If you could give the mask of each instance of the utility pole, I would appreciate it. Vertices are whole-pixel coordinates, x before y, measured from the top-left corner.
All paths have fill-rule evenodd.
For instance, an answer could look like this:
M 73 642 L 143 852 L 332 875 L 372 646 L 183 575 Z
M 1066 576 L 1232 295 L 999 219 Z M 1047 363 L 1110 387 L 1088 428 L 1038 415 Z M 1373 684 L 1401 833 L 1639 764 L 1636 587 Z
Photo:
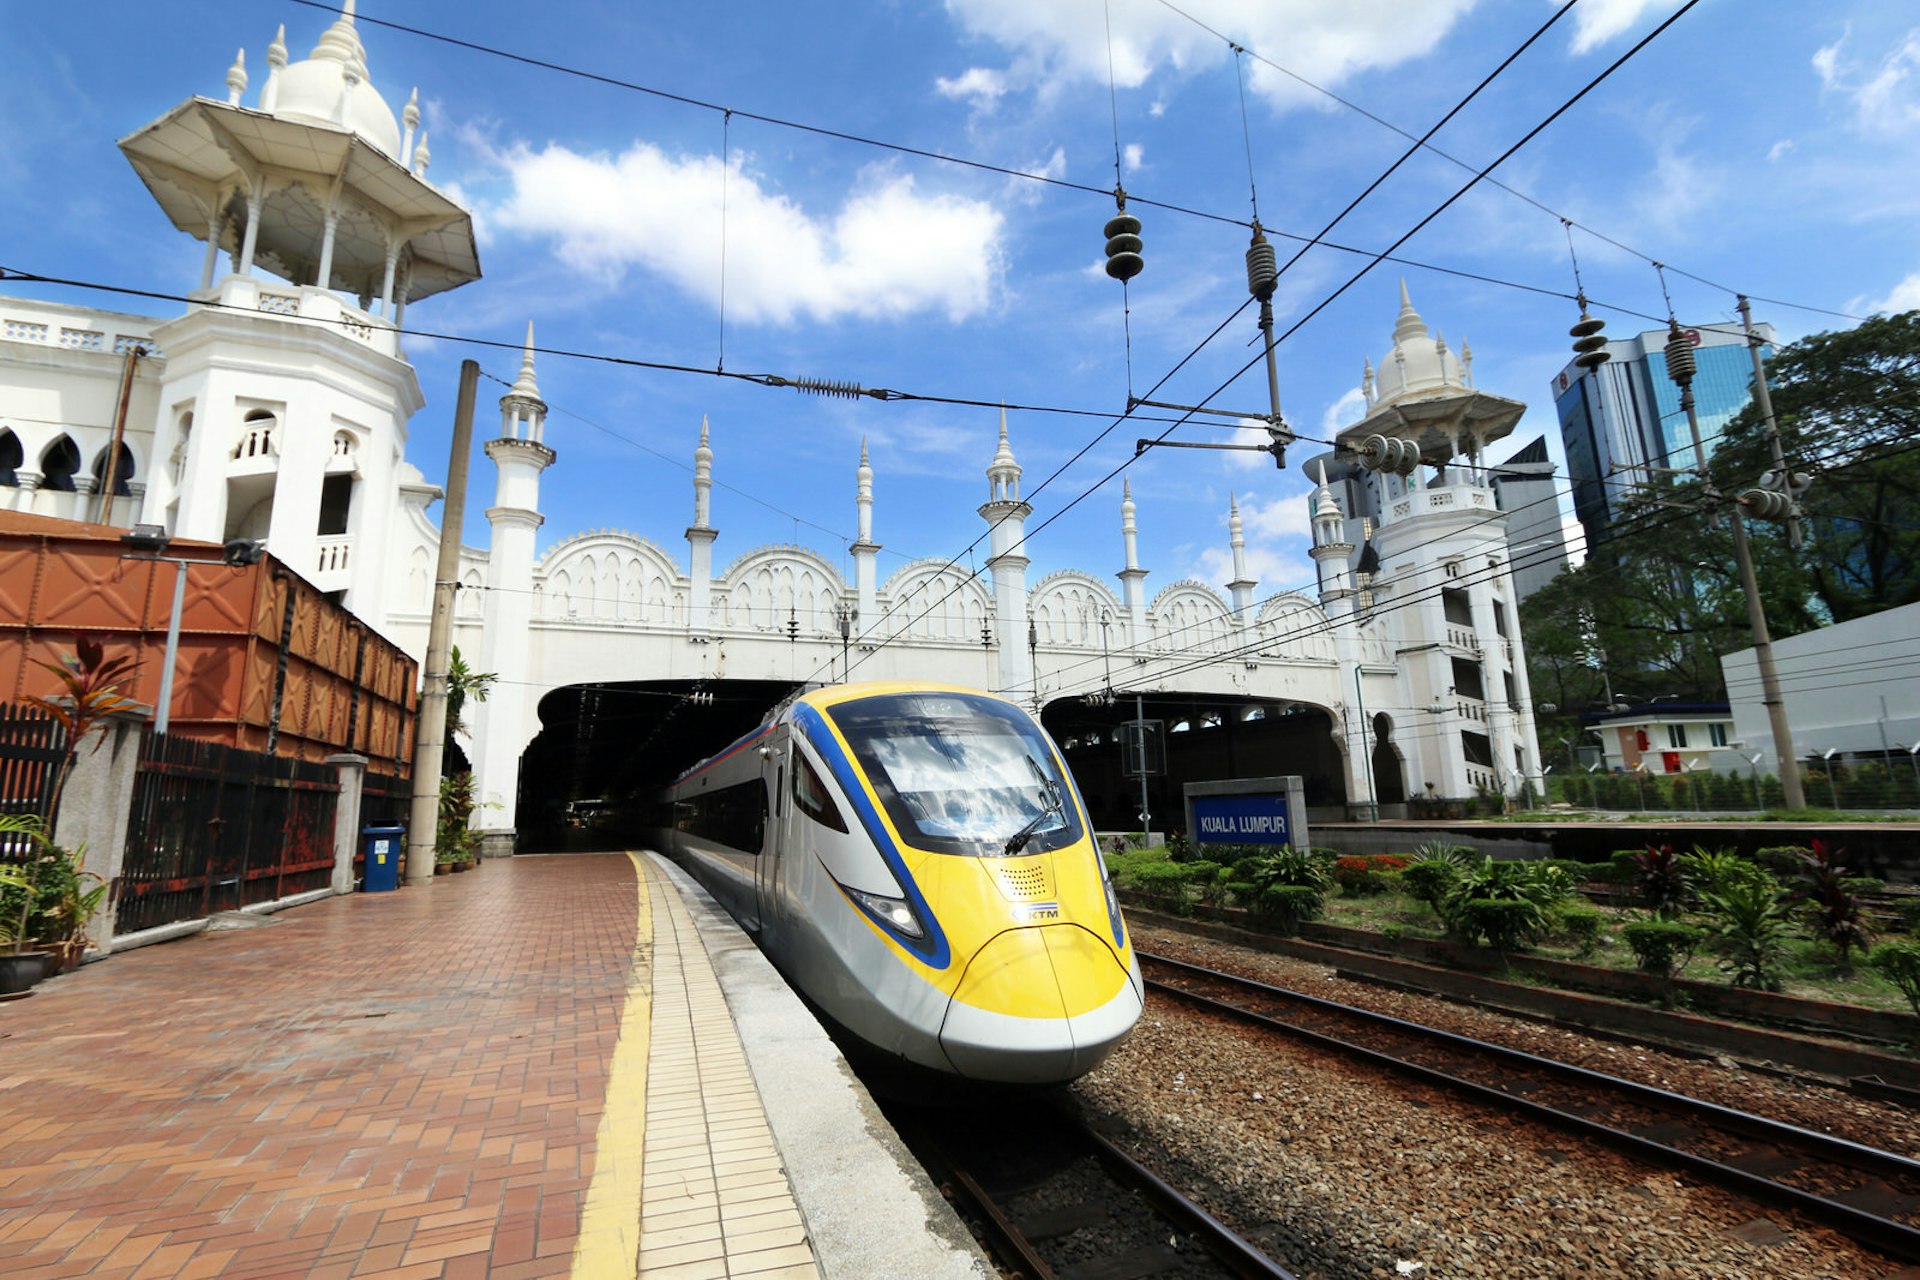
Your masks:
M 1746 603 L 1765 706 L 1768 714 L 1785 805 L 1790 811 L 1805 808 L 1804 794 L 1771 646 L 1770 636 L 1740 503 L 1728 504 L 1736 564 Z M 1696 368 L 1690 340 L 1672 319 L 1666 351 L 1668 375 L 1681 389 L 1681 404 L 1687 418 L 1694 452 L 1694 471 L 1709 499 L 1719 496 L 1706 473 L 1704 449 L 1691 383 Z M 1779 476 L 1786 476 L 1784 457 L 1774 425 L 1762 367 L 1752 329 L 1747 301 L 1743 295 L 1739 300 L 1756 373 L 1755 394 L 1766 423 Z
M 434 874 L 439 794 L 447 729 L 448 667 L 453 606 L 458 583 L 458 559 L 461 540 L 473 417 L 480 368 L 475 360 L 462 361 L 434 589 L 434 596 L 412 772 L 413 788 L 408 836 L 407 884 L 431 883 Z

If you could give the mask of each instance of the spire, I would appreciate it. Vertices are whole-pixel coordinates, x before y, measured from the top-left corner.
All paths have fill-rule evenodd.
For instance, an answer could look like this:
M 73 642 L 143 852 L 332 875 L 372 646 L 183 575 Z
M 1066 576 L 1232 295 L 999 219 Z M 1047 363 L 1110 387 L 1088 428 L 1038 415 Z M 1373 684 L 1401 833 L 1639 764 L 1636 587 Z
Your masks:
M 347 63 L 356 57 L 364 64 L 365 53 L 354 23 L 356 0 L 345 0 L 341 15 L 324 33 L 310 54 L 311 59 L 327 59 Z
M 1230 492 L 1230 509 L 1229 522 L 1230 538 L 1233 544 L 1238 547 L 1244 547 L 1244 535 L 1243 522 L 1237 506 L 1237 494 Z
M 698 529 L 709 528 L 710 497 L 713 453 L 710 444 L 709 422 L 707 416 L 703 415 L 698 445 L 695 452 L 695 471 L 694 482 L 696 501 L 694 527 Z
M 873 497 L 872 483 L 874 474 L 869 461 L 867 438 L 863 435 L 861 439 L 859 465 L 857 469 L 857 495 L 859 542 L 863 544 L 871 543 L 871 528 Z
M 404 132 L 399 155 L 404 159 L 412 149 L 414 139 L 421 117 L 418 101 L 418 90 L 415 86 L 403 110 L 402 117 Z
M 288 62 L 288 50 L 286 45 L 284 24 L 280 24 L 267 50 L 268 76 L 262 88 L 258 106 L 261 111 L 271 113 L 276 109 L 280 77 Z
M 535 376 L 534 323 L 529 320 L 520 371 L 510 390 L 510 394 L 538 400 L 540 395 Z
M 1137 543 L 1136 508 L 1131 493 L 1130 476 L 1123 480 L 1123 501 L 1121 506 L 1123 539 L 1125 550 L 1125 567 L 1127 571 L 1135 571 L 1139 570 Z
M 1400 282 L 1401 307 L 1394 332 L 1396 346 L 1412 338 L 1428 336 L 1428 330 L 1423 320 L 1412 304 L 1404 278 Z
M 238 106 L 248 84 L 248 77 L 245 67 L 244 47 L 237 51 L 235 60 L 227 72 L 226 83 L 228 90 L 228 105 Z
M 990 502 L 1019 502 L 1019 483 L 1022 471 L 1010 448 L 1006 411 L 1003 404 L 1000 411 L 998 447 L 986 474 L 990 484 Z
M 414 149 L 412 160 L 412 171 L 414 176 L 423 178 L 428 169 L 431 158 L 427 140 L 427 135 L 424 131 L 420 133 L 418 145 Z

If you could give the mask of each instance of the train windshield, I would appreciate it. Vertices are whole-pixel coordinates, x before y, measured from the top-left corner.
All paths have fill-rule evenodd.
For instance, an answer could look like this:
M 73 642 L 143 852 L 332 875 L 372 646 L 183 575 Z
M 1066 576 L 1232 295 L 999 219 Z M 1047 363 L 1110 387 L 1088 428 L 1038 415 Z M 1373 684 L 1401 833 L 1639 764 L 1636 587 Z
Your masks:
M 1038 726 L 1017 708 L 991 699 L 951 693 L 915 693 L 876 696 L 834 706 L 826 711 L 845 738 L 897 830 L 913 846 L 933 852 L 998 857 L 1011 852 L 1037 853 L 1064 847 L 1080 839 L 1083 829 L 1068 780 L 1062 776 L 1051 746 Z

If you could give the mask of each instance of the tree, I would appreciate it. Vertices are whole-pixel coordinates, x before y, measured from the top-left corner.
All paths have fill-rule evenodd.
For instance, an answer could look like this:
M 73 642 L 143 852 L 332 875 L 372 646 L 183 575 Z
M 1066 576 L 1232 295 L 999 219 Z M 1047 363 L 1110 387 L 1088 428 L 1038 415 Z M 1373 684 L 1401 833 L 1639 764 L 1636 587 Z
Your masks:
M 448 734 L 469 731 L 461 716 L 467 697 L 478 703 L 485 702 L 491 688 L 498 678 L 496 673 L 478 673 L 469 669 L 456 645 L 451 647 L 449 658 L 447 703 Z
M 1792 553 L 1783 525 L 1752 521 L 1757 554 L 1789 555 L 1806 568 L 1805 577 L 1824 617 L 1839 622 L 1920 600 L 1920 458 L 1914 456 L 1920 437 L 1920 311 L 1870 318 L 1851 330 L 1815 334 L 1779 349 L 1766 368 L 1788 468 L 1812 474 L 1815 482 L 1802 498 L 1806 548 Z M 1727 436 L 1709 466 L 1721 488 L 1733 493 L 1753 486 L 1774 465 L 1757 408 L 1751 406 L 1729 425 Z M 1793 634 L 1790 618 L 1775 633 Z

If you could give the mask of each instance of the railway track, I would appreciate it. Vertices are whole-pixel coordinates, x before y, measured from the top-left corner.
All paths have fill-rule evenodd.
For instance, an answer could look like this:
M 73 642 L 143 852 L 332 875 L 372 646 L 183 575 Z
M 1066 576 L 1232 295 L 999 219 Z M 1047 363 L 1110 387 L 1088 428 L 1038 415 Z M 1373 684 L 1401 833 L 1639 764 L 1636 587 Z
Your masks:
M 1290 1274 L 1165 1181 L 1088 1127 L 1062 1103 L 1033 1100 L 996 1105 L 990 1111 L 887 1108 L 897 1130 L 944 1190 L 976 1224 L 1005 1272 L 1031 1280 L 1217 1280 L 1291 1280 Z
M 1564 1063 L 1137 950 L 1149 987 L 1165 996 L 1356 1056 L 1511 1111 L 1590 1137 L 1772 1204 L 1792 1209 L 1868 1247 L 1912 1263 L 1920 1257 L 1920 1161 Z

